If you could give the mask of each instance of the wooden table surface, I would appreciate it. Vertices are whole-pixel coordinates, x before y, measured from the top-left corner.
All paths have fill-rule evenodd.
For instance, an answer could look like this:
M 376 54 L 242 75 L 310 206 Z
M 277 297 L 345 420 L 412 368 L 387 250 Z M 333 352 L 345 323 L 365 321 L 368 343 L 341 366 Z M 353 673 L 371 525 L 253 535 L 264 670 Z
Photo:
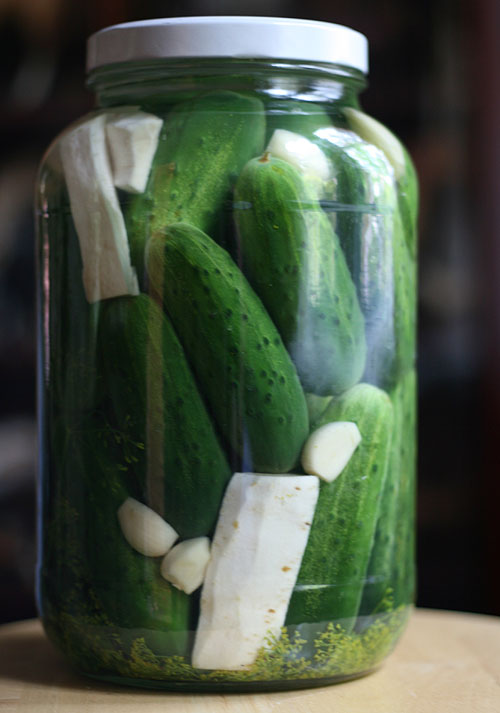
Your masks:
M 166 713 L 323 713 L 500 713 L 500 618 L 431 610 L 415 610 L 408 628 L 395 651 L 378 671 L 360 679 L 322 688 L 279 693 L 217 695 L 213 694 L 178 694 L 105 685 L 76 675 L 46 639 L 38 622 L 34 620 L 0 626 L 0 713 L 91 713 L 98 711 L 104 713 Z

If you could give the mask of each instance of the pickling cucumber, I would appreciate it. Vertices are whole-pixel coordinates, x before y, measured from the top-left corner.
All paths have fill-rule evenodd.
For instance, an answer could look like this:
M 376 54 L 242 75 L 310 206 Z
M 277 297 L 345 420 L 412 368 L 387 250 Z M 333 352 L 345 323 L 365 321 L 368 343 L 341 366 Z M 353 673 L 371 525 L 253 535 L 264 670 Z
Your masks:
M 415 481 L 416 459 L 416 370 L 410 370 L 390 393 L 394 408 L 395 417 L 399 420 L 401 429 L 399 459 L 399 488 L 396 506 L 394 534 L 394 553 L 392 558 L 391 581 L 395 606 L 406 605 L 413 602 L 415 593 L 415 516 L 416 502 Z
M 340 210 L 336 215 L 336 227 L 357 292 L 366 325 L 367 359 L 363 380 L 385 388 L 392 388 L 400 376 L 413 367 L 415 352 L 415 296 L 416 266 L 407 245 L 405 228 L 399 208 L 397 186 L 394 180 L 393 170 L 382 151 L 353 135 L 352 144 L 329 151 L 324 142 L 320 142 L 335 168 L 336 179 L 322 204 L 327 209 L 330 204 L 333 211 Z
M 380 506 L 380 500 L 387 469 L 393 421 L 393 409 L 389 396 L 383 391 L 372 385 L 361 383 L 344 393 L 327 408 L 318 426 L 335 421 L 355 422 L 361 435 L 361 441 L 342 473 L 331 483 L 321 482 L 319 496 L 307 546 L 287 615 L 286 624 L 339 622 L 347 631 L 353 627 L 357 615 L 362 593 L 364 579 L 374 539 Z
M 217 220 L 220 210 L 237 175 L 248 160 L 262 152 L 265 135 L 265 117 L 262 103 L 259 98 L 230 91 L 220 91 L 209 93 L 174 106 L 164 121 L 157 150 L 145 192 L 133 200 L 126 215 L 133 263 L 142 269 L 146 239 L 171 223 L 185 221 L 205 231 L 210 231 Z
M 286 161 L 265 154 L 260 158 L 250 160 L 242 171 L 235 188 L 236 216 L 243 270 L 277 326 L 292 358 L 305 390 L 318 395 L 338 394 L 357 383 L 364 370 L 366 353 L 364 322 L 353 283 L 338 240 L 312 189 L 297 170 Z
M 375 119 L 365 114 L 360 110 L 349 107 L 344 109 L 344 113 L 351 128 L 365 141 L 379 148 L 385 154 L 393 169 L 398 189 L 398 199 L 404 225 L 407 246 L 413 259 L 417 252 L 416 229 L 416 219 L 418 207 L 418 186 L 414 168 L 409 155 L 397 137 L 388 129 Z
M 119 508 L 130 494 L 121 477 L 119 466 L 121 462 L 116 454 L 109 455 L 110 441 L 106 441 L 106 431 L 89 434 L 89 441 L 83 444 L 83 453 L 85 493 L 84 505 L 86 529 L 85 552 L 90 574 L 90 585 L 105 613 L 113 624 L 126 629 L 142 630 L 149 647 L 163 655 L 186 655 L 191 624 L 191 602 L 188 596 L 167 583 L 161 576 L 158 560 L 138 553 L 127 542 L 120 527 L 117 514 Z
M 304 395 L 294 366 L 274 325 L 259 299 L 227 252 L 201 231 L 187 224 L 176 224 L 169 227 L 150 241 L 148 252 L 148 269 L 151 292 L 164 306 L 183 345 L 203 393 L 221 431 L 234 450 L 243 460 L 245 470 L 285 474 L 297 463 L 302 445 L 308 433 L 308 415 Z
M 111 421 L 129 456 L 125 466 L 138 481 L 137 485 L 142 498 L 185 538 L 211 534 L 215 525 L 225 486 L 231 475 L 231 471 L 186 359 L 181 345 L 168 318 L 148 295 L 142 294 L 135 298 L 120 298 L 106 301 L 102 308 L 99 330 L 99 346 L 112 412 Z
M 387 475 L 382 496 L 378 524 L 367 572 L 360 613 L 368 615 L 377 611 L 390 592 L 396 606 L 411 603 L 413 592 L 413 551 L 412 536 L 414 525 L 414 509 L 415 427 L 415 391 L 416 385 L 415 370 L 406 374 L 390 394 L 394 412 L 394 421 L 390 456 Z
M 68 613 L 82 628 L 89 625 L 116 627 L 126 642 L 143 636 L 147 646 L 159 655 L 184 655 L 188 653 L 188 636 L 197 612 L 194 603 L 187 595 L 171 586 L 161 577 L 159 559 L 142 556 L 130 546 L 123 535 L 117 516 L 118 509 L 129 496 L 141 497 L 127 479 L 125 456 L 121 443 L 116 443 L 114 432 L 100 415 L 86 421 L 78 431 L 71 430 L 61 421 L 55 425 L 53 436 L 52 467 L 54 475 L 55 508 L 46 512 L 45 531 L 47 558 L 42 576 L 44 588 L 52 593 L 51 598 L 60 612 Z
M 341 148 L 334 146 L 325 148 L 334 166 L 336 180 L 326 192 L 324 207 L 333 206 L 336 228 L 356 288 L 359 301 L 365 320 L 367 348 L 367 359 L 363 380 L 378 385 L 384 385 L 387 372 L 391 370 L 396 348 L 395 321 L 394 268 L 394 215 L 397 210 L 397 201 L 392 168 L 381 151 L 352 135 L 351 142 Z

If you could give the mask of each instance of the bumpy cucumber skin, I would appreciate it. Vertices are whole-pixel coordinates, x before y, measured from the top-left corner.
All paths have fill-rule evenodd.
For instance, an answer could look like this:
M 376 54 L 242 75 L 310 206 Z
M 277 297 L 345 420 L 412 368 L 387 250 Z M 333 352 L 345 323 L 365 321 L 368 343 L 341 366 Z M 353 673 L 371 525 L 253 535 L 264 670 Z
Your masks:
M 352 280 L 337 238 L 312 189 L 295 168 L 285 161 L 265 155 L 249 162 L 242 171 L 235 188 L 236 218 L 243 269 L 277 326 L 295 364 L 305 390 L 321 396 L 340 393 L 359 381 L 364 369 L 366 351 L 363 319 Z
M 414 368 L 416 353 L 416 316 L 417 266 L 408 249 L 400 213 L 397 209 L 394 214 L 393 252 L 394 260 L 394 321 L 395 343 L 394 355 L 391 364 L 386 373 L 384 386 L 389 389 L 393 388 L 401 378 Z
M 57 486 L 54 490 L 54 511 L 46 523 L 48 542 L 44 564 L 45 591 L 54 590 L 47 600 L 52 604 L 59 601 L 59 608 L 77 618 L 92 616 L 97 627 L 115 626 L 122 629 L 124 636 L 131 630 L 131 639 L 143 635 L 147 646 L 160 655 L 187 655 L 194 605 L 192 599 L 166 582 L 160 575 L 158 559 L 143 556 L 133 550 L 123 536 L 116 512 L 128 495 L 140 498 L 140 494 L 131 488 L 124 470 L 123 452 L 105 421 L 97 418 L 88 422 L 77 432 L 71 432 L 61 423 L 56 438 L 59 448 L 53 459 L 57 472 Z
M 296 371 L 279 335 L 259 299 L 227 252 L 201 231 L 186 224 L 173 225 L 150 242 L 148 260 L 151 291 L 164 305 L 170 316 L 220 430 L 234 449 L 243 459 L 244 469 L 258 472 L 287 473 L 297 463 L 302 445 L 308 433 L 308 417 L 305 399 Z
M 401 434 L 400 438 L 399 467 L 400 481 L 396 509 L 394 543 L 394 552 L 392 560 L 391 585 L 393 590 L 394 606 L 405 605 L 413 602 L 415 595 L 415 526 L 416 494 L 415 490 L 416 454 L 417 437 L 416 428 L 416 370 L 410 370 L 390 394 L 394 407 L 395 416 L 400 422 Z
M 363 380 L 380 386 L 385 385 L 387 371 L 391 370 L 396 346 L 394 297 L 394 215 L 397 210 L 396 194 L 392 168 L 381 151 L 352 135 L 351 142 L 339 147 L 321 142 L 321 147 L 331 160 L 336 177 L 326 192 L 324 206 L 333 205 L 337 232 L 356 288 L 359 301 L 365 320 L 367 348 L 367 357 Z
M 157 304 L 146 294 L 135 297 L 124 297 L 106 301 L 102 308 L 99 336 L 100 350 L 117 433 L 130 444 L 131 458 L 130 468 L 140 479 L 139 487 L 147 503 L 167 520 L 183 538 L 210 535 L 215 526 L 225 487 L 231 475 L 231 471 L 186 359 L 181 345 L 168 318 Z
M 309 538 L 294 592 L 287 613 L 286 624 L 294 625 L 306 622 L 340 622 L 348 631 L 353 627 L 360 603 L 364 581 L 375 534 L 380 505 L 380 500 L 388 466 L 393 419 L 393 409 L 388 394 L 372 385 L 362 383 L 345 392 L 328 407 L 318 426 L 334 421 L 351 421 L 356 423 L 363 439 L 343 471 L 333 483 L 322 483 Z
M 185 221 L 205 231 L 211 231 L 231 187 L 242 168 L 250 158 L 262 153 L 265 136 L 265 117 L 263 105 L 259 98 L 230 91 L 219 91 L 205 94 L 175 106 L 167 116 L 164 122 L 145 193 L 138 196 L 132 201 L 126 218 L 133 264 L 137 265 L 139 274 L 143 273 L 144 250 L 147 238 L 171 223 Z
M 415 169 L 411 159 L 407 151 L 403 148 L 405 159 L 405 171 L 403 175 L 399 180 L 397 184 L 399 209 L 401 214 L 404 232 L 408 249 L 412 259 L 415 259 L 418 251 L 417 226 L 417 220 L 419 200 L 419 191 L 418 182 Z

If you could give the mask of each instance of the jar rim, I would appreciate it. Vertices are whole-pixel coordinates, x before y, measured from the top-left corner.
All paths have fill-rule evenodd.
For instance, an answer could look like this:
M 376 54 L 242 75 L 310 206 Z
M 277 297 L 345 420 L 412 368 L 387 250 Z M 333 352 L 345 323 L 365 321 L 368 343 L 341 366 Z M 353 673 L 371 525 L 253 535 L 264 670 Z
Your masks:
M 87 73 L 105 65 L 157 58 L 229 58 L 294 60 L 344 65 L 368 74 L 368 42 L 366 37 L 356 30 L 342 25 L 322 21 L 287 18 L 243 16 L 194 16 L 153 19 L 119 24 L 102 29 L 89 37 L 87 45 Z

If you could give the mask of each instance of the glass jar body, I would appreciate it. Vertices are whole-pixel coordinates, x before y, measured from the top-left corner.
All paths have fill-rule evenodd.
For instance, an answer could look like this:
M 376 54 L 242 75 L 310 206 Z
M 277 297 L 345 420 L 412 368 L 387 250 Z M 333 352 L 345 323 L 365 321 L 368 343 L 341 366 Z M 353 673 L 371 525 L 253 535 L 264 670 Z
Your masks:
M 50 147 L 40 169 L 37 199 L 39 294 L 40 549 L 38 578 L 40 612 L 48 635 L 82 673 L 118 682 L 183 690 L 269 690 L 318 685 L 353 677 L 373 669 L 391 651 L 406 622 L 414 593 L 414 558 L 416 183 L 410 160 L 398 140 L 358 108 L 361 76 L 342 68 L 227 60 L 196 63 L 157 61 L 98 71 L 91 80 L 98 94 L 98 109 L 66 130 Z

